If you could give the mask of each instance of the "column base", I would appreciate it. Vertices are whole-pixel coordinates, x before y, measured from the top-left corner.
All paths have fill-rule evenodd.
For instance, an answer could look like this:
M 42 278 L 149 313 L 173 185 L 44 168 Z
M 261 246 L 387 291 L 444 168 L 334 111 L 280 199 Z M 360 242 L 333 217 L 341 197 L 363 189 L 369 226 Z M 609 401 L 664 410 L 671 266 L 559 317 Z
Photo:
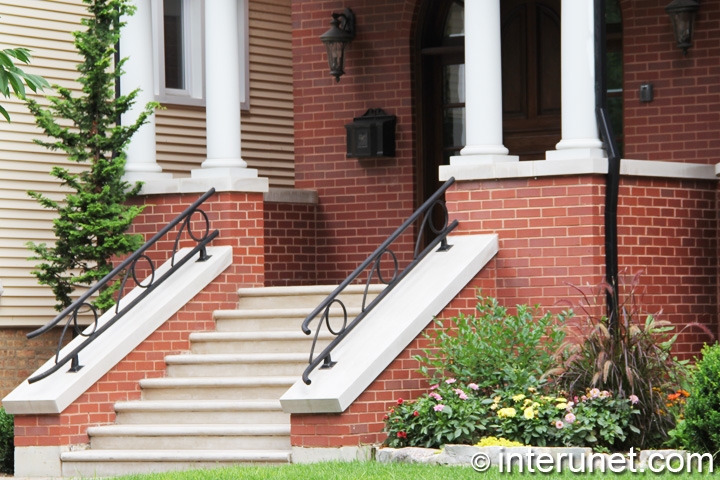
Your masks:
M 582 159 L 603 158 L 607 158 L 607 154 L 605 150 L 601 148 L 571 148 L 567 149 L 546 151 L 546 160 L 552 161 L 555 160 L 575 160 Z
M 511 162 L 519 162 L 519 156 L 496 154 L 474 154 L 472 155 L 468 155 L 454 156 L 450 157 L 450 165 L 474 165 L 489 164 Z
M 136 182 L 158 181 L 161 180 L 171 180 L 174 176 L 170 173 L 166 173 L 154 171 L 126 171 L 123 176 L 122 179 L 132 184 Z
M 227 178 L 258 178 L 258 171 L 255 169 L 240 167 L 217 167 L 205 168 L 193 169 L 191 172 L 191 178 L 220 178 L 218 177 Z

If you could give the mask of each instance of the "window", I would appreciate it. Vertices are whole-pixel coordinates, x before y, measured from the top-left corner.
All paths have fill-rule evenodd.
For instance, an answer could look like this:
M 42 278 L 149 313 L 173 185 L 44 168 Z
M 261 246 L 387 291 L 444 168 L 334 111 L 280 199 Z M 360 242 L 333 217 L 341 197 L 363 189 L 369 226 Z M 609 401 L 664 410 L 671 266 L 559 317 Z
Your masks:
M 160 103 L 203 106 L 204 100 L 204 2 L 200 0 L 152 0 L 153 36 L 153 49 L 155 57 L 155 94 Z M 247 24 L 248 14 L 248 0 L 238 0 L 238 37 L 240 57 L 238 61 L 241 67 L 241 100 L 243 109 L 249 109 L 249 73 L 248 50 L 249 40 Z

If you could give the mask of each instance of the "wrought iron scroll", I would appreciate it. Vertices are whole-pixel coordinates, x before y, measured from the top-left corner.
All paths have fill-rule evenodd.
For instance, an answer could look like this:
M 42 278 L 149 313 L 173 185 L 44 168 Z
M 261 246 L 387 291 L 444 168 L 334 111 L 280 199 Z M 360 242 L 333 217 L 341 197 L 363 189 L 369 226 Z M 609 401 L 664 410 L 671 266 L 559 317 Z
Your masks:
M 420 207 L 359 266 L 321 303 L 306 317 L 302 324 L 302 331 L 307 335 L 313 334 L 310 324 L 321 314 L 315 329 L 315 333 L 309 357 L 309 363 L 302 376 L 304 383 L 310 384 L 309 374 L 318 367 L 322 369 L 331 368 L 336 364 L 331 357 L 331 352 L 404 277 L 429 253 L 439 245 L 438 251 L 445 251 L 453 247 L 447 243 L 447 235 L 458 226 L 458 220 L 448 223 L 449 217 L 443 198 L 445 192 L 456 180 L 451 178 Z M 361 311 L 352 321 L 348 322 L 347 308 L 339 297 L 346 287 L 356 281 L 366 270 L 368 272 L 363 295 Z M 407 230 L 419 220 L 421 221 L 418 231 L 412 260 L 401 271 L 397 255 L 389 247 Z M 315 348 L 323 323 L 335 338 L 316 356 Z M 336 304 L 342 308 L 342 327 L 337 331 L 333 329 L 330 323 L 330 310 Z M 375 273 L 379 282 L 387 286 L 371 301 L 367 304 L 368 295 Z M 393 262 L 392 277 L 387 279 L 382 275 L 381 262 L 384 256 L 389 256 Z M 437 236 L 425 247 L 421 250 L 424 233 L 427 227 Z M 443 215 L 442 225 L 438 226 L 433 223 L 433 211 L 439 207 Z
M 219 234 L 218 230 L 210 231 L 210 222 L 206 213 L 199 208 L 203 202 L 215 193 L 214 187 L 200 197 L 141 247 L 122 262 L 46 325 L 28 334 L 26 338 L 34 338 L 54 328 L 65 321 L 55 355 L 55 365 L 43 372 L 29 379 L 30 384 L 52 375 L 70 361 L 70 372 L 76 372 L 83 368 L 79 360 L 79 353 L 84 349 L 96 338 L 112 326 L 131 310 L 156 288 L 197 254 L 197 261 L 204 261 L 209 258 L 206 247 Z M 157 269 L 154 262 L 145 252 L 179 224 L 181 225 L 176 234 L 171 257 L 171 267 L 157 279 Z M 113 317 L 99 326 L 99 313 L 89 300 L 94 294 L 116 282 L 120 282 Z M 69 352 L 60 357 L 66 333 L 71 330 L 78 336 L 86 337 L 84 341 Z M 188 231 L 188 235 L 196 244 L 188 254 L 176 261 L 176 256 L 183 231 Z M 122 302 L 127 284 L 131 278 L 135 285 L 143 290 L 130 301 Z M 93 315 L 92 328 L 87 332 L 79 325 L 78 317 L 89 310 Z M 150 273 L 146 283 L 139 279 L 136 270 L 139 261 L 147 262 Z M 204 223 L 204 230 L 201 235 L 196 235 L 192 229 L 192 219 L 197 213 Z

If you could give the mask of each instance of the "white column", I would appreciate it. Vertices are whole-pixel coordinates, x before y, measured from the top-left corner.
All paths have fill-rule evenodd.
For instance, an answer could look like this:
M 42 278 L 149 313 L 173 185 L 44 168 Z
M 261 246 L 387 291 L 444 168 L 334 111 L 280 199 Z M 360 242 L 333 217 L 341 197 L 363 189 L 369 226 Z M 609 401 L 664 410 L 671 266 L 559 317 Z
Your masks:
M 241 113 L 238 20 L 238 0 L 213 0 L 205 2 L 205 79 L 207 158 L 202 164 L 202 168 L 192 171 L 192 178 L 221 177 L 257 177 L 257 170 L 247 168 L 247 164 L 241 157 Z
M 546 159 L 555 160 L 606 157 L 599 135 L 595 113 L 595 62 L 594 39 L 594 13 L 592 0 L 562 0 L 561 7 L 562 16 L 561 25 L 561 63 L 562 139 L 556 146 L 556 150 L 546 152 Z
M 124 73 L 120 80 L 121 95 L 126 95 L 136 89 L 140 89 L 133 106 L 121 117 L 122 125 L 129 125 L 135 122 L 147 103 L 154 100 L 154 90 L 152 36 L 152 23 L 150 2 L 146 0 L 134 0 L 133 2 L 137 8 L 134 15 L 122 19 L 127 23 L 121 31 L 120 46 L 120 56 L 127 59 L 123 67 Z M 172 178 L 170 173 L 162 173 L 162 169 L 156 162 L 155 114 L 152 114 L 143 126 L 133 135 L 126 151 L 127 158 L 124 179 L 131 182 Z
M 460 155 L 451 158 L 451 165 L 460 165 L 512 161 L 518 161 L 518 156 L 508 156 L 508 149 L 503 145 L 502 116 L 501 32 L 500 15 L 500 0 L 472 0 L 465 3 L 465 70 L 466 100 L 465 104 L 466 126 L 466 146 L 461 150 Z

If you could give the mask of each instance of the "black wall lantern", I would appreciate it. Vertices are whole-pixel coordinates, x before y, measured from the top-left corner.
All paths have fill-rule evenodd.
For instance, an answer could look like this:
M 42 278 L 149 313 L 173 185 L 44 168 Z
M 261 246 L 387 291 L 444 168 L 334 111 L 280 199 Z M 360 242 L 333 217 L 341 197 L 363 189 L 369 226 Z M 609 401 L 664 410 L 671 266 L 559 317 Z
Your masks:
M 331 75 L 335 76 L 338 83 L 340 76 L 344 74 L 344 54 L 345 48 L 355 37 L 355 18 L 353 13 L 349 8 L 345 8 L 343 13 L 332 13 L 331 28 L 320 36 L 320 40 L 325 44 L 327 50 L 328 60 Z
M 683 54 L 687 55 L 687 51 L 691 46 L 696 13 L 699 9 L 699 1 L 695 0 L 674 0 L 664 8 L 670 17 L 675 38 L 677 42 L 677 46 L 683 50 Z

